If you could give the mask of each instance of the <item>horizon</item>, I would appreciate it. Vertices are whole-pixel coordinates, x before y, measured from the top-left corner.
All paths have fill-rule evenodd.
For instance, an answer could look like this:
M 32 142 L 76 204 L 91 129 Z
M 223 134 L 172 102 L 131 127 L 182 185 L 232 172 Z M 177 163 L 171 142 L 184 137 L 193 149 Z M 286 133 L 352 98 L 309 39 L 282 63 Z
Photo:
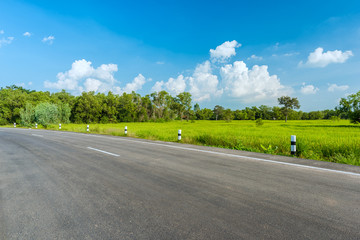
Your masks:
M 58 92 L 63 89 L 75 96 L 84 91 L 106 92 L 111 91 L 116 94 L 136 92 L 143 96 L 156 91 L 165 90 L 173 96 L 185 91 L 193 95 L 193 104 L 198 103 L 201 108 L 213 108 L 216 104 L 233 110 L 262 105 L 278 107 L 277 98 L 286 95 L 298 98 L 301 106 L 300 110 L 304 112 L 330 110 L 338 106 L 340 99 L 360 90 L 359 48 L 360 24 L 360 2 L 348 1 L 339 5 L 337 1 L 305 1 L 298 3 L 258 1 L 254 2 L 218 1 L 207 2 L 203 1 L 159 2 L 150 3 L 143 1 L 136 3 L 107 1 L 100 3 L 95 1 L 57 2 L 15 0 L 0 3 L 0 63 L 2 67 L 0 74 L 0 87 L 15 85 L 38 91 Z

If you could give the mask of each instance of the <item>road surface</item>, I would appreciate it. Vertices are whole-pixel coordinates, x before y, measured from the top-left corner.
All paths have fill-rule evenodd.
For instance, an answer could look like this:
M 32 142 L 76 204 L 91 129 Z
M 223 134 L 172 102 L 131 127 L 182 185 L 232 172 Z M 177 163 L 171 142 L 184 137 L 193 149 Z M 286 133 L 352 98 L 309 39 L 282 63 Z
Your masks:
M 174 143 L 168 143 L 130 138 L 31 129 L 0 128 L 0 239 L 318 239 L 360 239 L 360 167 L 285 157 Z

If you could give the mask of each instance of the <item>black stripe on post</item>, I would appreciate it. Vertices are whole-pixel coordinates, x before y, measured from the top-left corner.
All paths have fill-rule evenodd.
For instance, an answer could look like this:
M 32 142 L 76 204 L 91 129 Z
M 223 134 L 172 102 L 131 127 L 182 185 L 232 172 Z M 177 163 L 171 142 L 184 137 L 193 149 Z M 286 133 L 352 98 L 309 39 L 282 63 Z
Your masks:
M 296 153 L 296 137 L 295 135 L 291 135 L 291 155 L 295 155 Z

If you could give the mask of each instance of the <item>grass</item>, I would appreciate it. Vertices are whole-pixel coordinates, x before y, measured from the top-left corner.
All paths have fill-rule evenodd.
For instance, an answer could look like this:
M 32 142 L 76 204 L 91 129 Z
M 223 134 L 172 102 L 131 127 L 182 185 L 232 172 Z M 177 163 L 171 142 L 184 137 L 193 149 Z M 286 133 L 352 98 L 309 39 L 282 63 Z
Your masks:
M 125 136 L 123 127 L 128 126 L 128 132 L 127 136 L 146 139 L 176 142 L 178 129 L 182 129 L 182 143 L 211 146 L 257 152 L 261 152 L 279 155 L 290 156 L 290 135 L 296 135 L 297 141 L 297 157 L 318 160 L 349 164 L 360 166 L 360 126 L 351 124 L 346 120 L 335 122 L 328 120 L 302 121 L 269 121 L 263 120 L 263 125 L 257 125 L 255 121 L 234 121 L 230 122 L 220 121 L 176 121 L 160 123 L 149 122 L 139 123 L 97 124 L 90 124 L 90 133 L 104 134 L 118 136 Z M 86 124 L 62 124 L 62 131 L 69 131 L 86 133 Z M 58 130 L 58 125 L 50 125 L 48 129 Z

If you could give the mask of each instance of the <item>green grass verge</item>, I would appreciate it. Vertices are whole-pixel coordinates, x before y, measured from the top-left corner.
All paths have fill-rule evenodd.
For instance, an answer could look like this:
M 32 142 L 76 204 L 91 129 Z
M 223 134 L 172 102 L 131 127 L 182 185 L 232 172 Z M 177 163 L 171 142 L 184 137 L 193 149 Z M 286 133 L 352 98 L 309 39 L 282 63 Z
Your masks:
M 313 121 L 289 121 L 286 123 L 283 121 L 263 121 L 264 125 L 257 127 L 255 121 L 234 121 L 230 122 L 220 121 L 175 121 L 160 123 L 149 122 L 139 123 L 97 124 L 90 124 L 90 133 L 104 134 L 118 136 L 124 136 L 124 126 L 128 127 L 128 136 L 132 137 L 173 142 L 177 142 L 177 133 L 178 129 L 182 129 L 182 143 L 202 145 L 273 154 L 280 155 L 290 156 L 290 135 L 296 135 L 297 139 L 297 157 L 318 160 L 349 164 L 360 166 L 360 126 L 351 124 L 345 120 L 335 122 L 328 120 L 317 120 Z M 86 124 L 62 124 L 62 131 L 69 131 L 86 133 Z M 58 125 L 51 125 L 46 129 L 58 130 Z

